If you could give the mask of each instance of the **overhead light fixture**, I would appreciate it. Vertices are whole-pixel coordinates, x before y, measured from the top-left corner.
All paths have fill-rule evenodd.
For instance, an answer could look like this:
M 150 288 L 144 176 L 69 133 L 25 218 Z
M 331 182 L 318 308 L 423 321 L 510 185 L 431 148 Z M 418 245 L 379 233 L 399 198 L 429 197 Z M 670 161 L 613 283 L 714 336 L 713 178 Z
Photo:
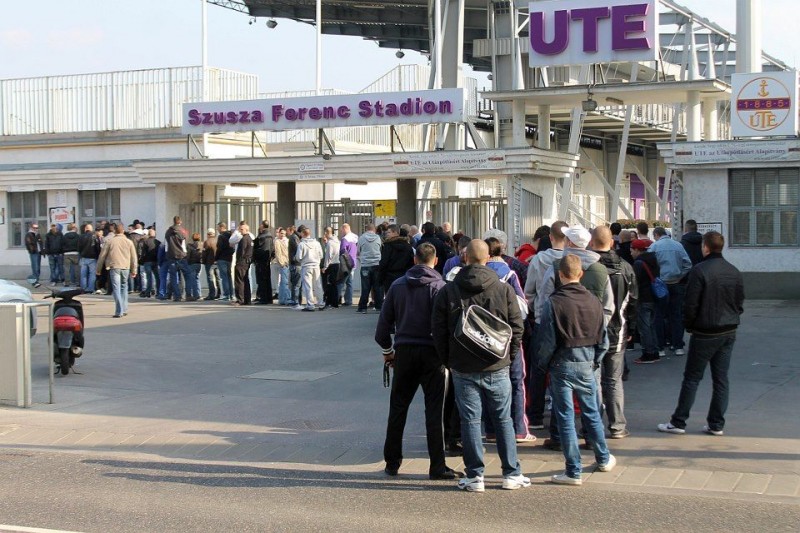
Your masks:
M 327 161 L 332 159 L 332 155 L 327 153 L 323 153 L 325 154 L 322 154 L 322 159 Z
M 344 184 L 349 185 L 354 185 L 367 186 L 368 182 L 367 181 L 357 180 L 344 180 Z
M 396 51 L 395 55 L 398 59 L 402 59 L 405 55 L 401 48 L 401 50 Z
M 255 21 L 256 23 L 256 19 L 255 17 L 251 17 L 248 23 L 250 25 L 254 24 Z
M 587 100 L 582 102 L 582 110 L 585 112 L 592 112 L 596 110 L 598 106 L 597 102 L 593 98 L 593 94 L 590 90 L 588 93 Z
M 266 23 L 266 26 L 270 29 L 274 29 L 278 24 L 278 22 L 273 19 L 269 19 Z
M 491 74 L 488 74 L 487 79 L 491 81 L 492 79 L 493 81 L 493 74 L 489 73 Z

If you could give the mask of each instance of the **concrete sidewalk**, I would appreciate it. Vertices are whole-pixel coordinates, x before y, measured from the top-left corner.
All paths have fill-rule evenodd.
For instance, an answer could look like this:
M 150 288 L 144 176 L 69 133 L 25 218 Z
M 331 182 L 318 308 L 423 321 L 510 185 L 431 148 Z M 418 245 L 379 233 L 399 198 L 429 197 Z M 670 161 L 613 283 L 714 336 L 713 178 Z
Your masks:
M 56 404 L 47 405 L 47 368 L 44 354 L 34 357 L 35 402 L 34 409 L 0 408 L 0 448 L 83 453 L 111 457 L 261 466 L 265 464 L 295 470 L 378 473 L 382 470 L 382 449 L 389 390 L 383 388 L 381 354 L 372 338 L 377 314 L 358 315 L 353 307 L 311 314 L 274 306 L 233 307 L 220 303 L 175 304 L 133 298 L 129 317 L 112 320 L 113 303 L 109 297 L 83 297 L 87 319 L 87 348 L 76 368 L 80 374 L 56 378 Z M 730 498 L 754 498 L 800 503 L 800 426 L 796 422 L 796 407 L 800 402 L 800 369 L 793 329 L 800 321 L 800 302 L 748 302 L 736 346 L 731 373 L 731 401 L 724 438 L 701 434 L 710 395 L 710 375 L 703 381 L 686 436 L 658 434 L 656 424 L 667 421 L 678 397 L 684 358 L 671 357 L 654 365 L 632 365 L 631 379 L 625 384 L 630 438 L 608 441 L 620 464 L 612 473 L 592 473 L 592 458 L 586 453 L 584 471 L 589 484 L 620 490 L 667 492 L 695 491 Z M 428 474 L 421 400 L 413 405 L 406 431 L 406 458 L 400 474 L 416 477 Z M 539 446 L 546 433 L 539 431 L 537 444 L 519 447 L 523 470 L 538 482 L 545 482 L 551 474 L 563 471 L 563 456 Z M 499 476 L 499 465 L 492 445 L 487 445 L 487 475 Z

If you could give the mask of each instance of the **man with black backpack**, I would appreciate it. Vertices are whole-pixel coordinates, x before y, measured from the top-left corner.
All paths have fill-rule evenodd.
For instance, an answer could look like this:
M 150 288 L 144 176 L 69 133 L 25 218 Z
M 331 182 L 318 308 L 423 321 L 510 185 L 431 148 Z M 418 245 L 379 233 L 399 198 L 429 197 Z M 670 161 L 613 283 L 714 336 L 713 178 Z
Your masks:
M 260 223 L 258 236 L 256 238 L 253 247 L 253 258 L 255 265 L 255 269 L 257 288 L 257 296 L 256 303 L 260 305 L 273 304 L 273 295 L 270 264 L 274 256 L 274 239 L 269 230 L 269 223 L 265 220 Z
M 625 351 L 628 340 L 635 330 L 636 306 L 638 299 L 638 287 L 633 269 L 630 264 L 625 261 L 611 248 L 614 242 L 610 228 L 606 226 L 599 226 L 593 230 L 592 249 L 600 256 L 599 263 L 607 268 L 615 305 L 615 309 L 608 323 L 607 332 L 609 339 L 609 348 L 603 360 L 601 368 L 601 389 L 611 439 L 621 439 L 629 435 L 624 410 L 623 374 L 625 366 Z
M 230 241 L 232 234 L 225 223 L 219 222 L 218 229 L 217 245 L 215 254 L 215 258 L 218 268 L 221 284 L 222 301 L 233 301 L 233 295 L 232 264 L 235 250 L 233 246 L 231 246 Z
M 484 492 L 484 468 L 481 429 L 482 412 L 485 408 L 495 427 L 498 452 L 502 464 L 503 488 L 511 490 L 530 486 L 530 479 L 522 475 L 518 459 L 511 411 L 511 383 L 509 375 L 511 360 L 518 355 L 524 328 L 516 295 L 510 285 L 502 282 L 494 271 L 486 266 L 489 258 L 489 249 L 484 241 L 476 239 L 468 245 L 466 254 L 467 264 L 458 274 L 455 279 L 436 295 L 432 319 L 432 335 L 438 353 L 444 365 L 452 371 L 457 405 L 461 416 L 462 441 L 466 476 L 459 481 L 457 488 L 471 492 Z M 501 358 L 496 357 L 477 349 L 464 339 L 464 332 L 475 338 L 474 331 L 465 331 L 464 322 L 465 314 L 477 307 L 491 314 L 494 323 L 510 333 Z M 505 334 L 498 336 L 499 330 L 477 332 L 479 338 L 490 338 L 487 344 L 494 347 Z

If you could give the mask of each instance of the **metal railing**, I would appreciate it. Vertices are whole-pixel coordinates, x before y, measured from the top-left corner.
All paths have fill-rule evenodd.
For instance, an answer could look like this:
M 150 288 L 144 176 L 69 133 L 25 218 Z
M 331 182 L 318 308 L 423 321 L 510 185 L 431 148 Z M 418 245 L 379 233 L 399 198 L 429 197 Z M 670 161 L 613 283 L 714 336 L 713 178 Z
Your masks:
M 144 70 L 0 80 L 0 135 L 11 135 L 149 129 L 181 126 L 181 105 L 187 102 L 248 99 L 257 98 L 257 76 L 223 69 L 194 66 Z

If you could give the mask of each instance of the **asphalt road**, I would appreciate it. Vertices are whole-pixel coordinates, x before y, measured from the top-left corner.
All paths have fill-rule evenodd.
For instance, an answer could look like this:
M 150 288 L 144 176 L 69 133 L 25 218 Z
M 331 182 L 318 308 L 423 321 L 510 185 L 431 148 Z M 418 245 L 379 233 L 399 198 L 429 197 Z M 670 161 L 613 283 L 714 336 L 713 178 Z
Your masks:
M 229 465 L 140 460 L 123 460 L 101 456 L 5 451 L 0 454 L 0 475 L 6 482 L 0 484 L 0 523 L 87 532 L 234 531 L 442 531 L 451 530 L 496 531 L 796 531 L 800 520 L 800 506 L 705 497 L 697 494 L 685 495 L 644 494 L 593 487 L 561 487 L 538 485 L 515 491 L 502 491 L 496 479 L 488 484 L 484 494 L 460 493 L 451 482 L 432 482 L 418 476 L 400 476 L 400 480 L 390 480 L 380 473 L 357 474 L 306 472 L 261 466 Z

